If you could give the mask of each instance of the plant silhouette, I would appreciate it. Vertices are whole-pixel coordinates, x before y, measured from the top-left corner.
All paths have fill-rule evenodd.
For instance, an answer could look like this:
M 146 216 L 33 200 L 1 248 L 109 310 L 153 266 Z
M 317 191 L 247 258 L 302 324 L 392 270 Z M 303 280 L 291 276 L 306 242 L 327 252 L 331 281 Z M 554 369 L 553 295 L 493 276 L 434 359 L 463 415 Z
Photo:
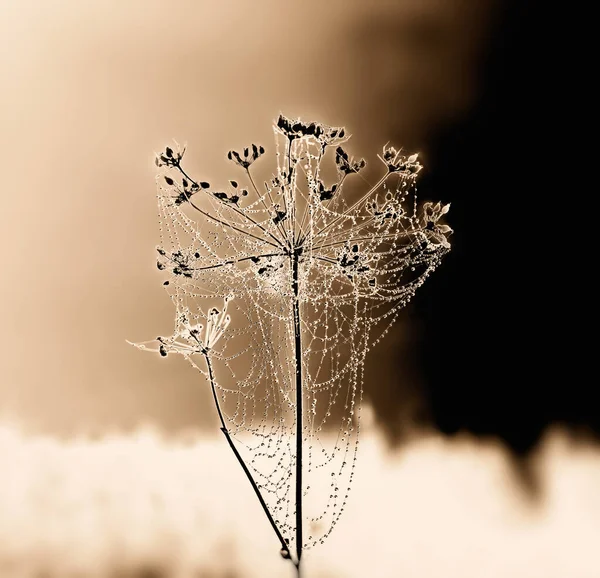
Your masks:
M 451 228 L 442 221 L 450 205 L 417 202 L 416 179 L 422 167 L 417 156 L 386 145 L 379 157 L 384 171 L 375 184 L 369 185 L 363 177 L 366 160 L 352 158 L 344 146 L 350 136 L 344 128 L 279 116 L 274 125 L 277 167 L 271 178 L 259 187 L 254 176 L 255 163 L 265 154 L 265 147 L 254 144 L 226 155 L 241 173 L 221 191 L 189 175 L 183 167 L 185 148 L 175 144 L 156 157 L 161 241 L 157 249 L 157 268 L 168 276 L 163 283 L 176 308 L 174 335 L 133 345 L 165 355 L 180 353 L 205 377 L 210 386 L 223 434 L 245 473 L 279 541 L 282 556 L 292 561 L 299 572 L 303 551 L 324 541 L 335 527 L 347 502 L 357 459 L 364 364 L 367 351 L 384 336 L 400 312 L 450 249 Z M 345 192 L 353 180 L 366 188 L 358 196 Z

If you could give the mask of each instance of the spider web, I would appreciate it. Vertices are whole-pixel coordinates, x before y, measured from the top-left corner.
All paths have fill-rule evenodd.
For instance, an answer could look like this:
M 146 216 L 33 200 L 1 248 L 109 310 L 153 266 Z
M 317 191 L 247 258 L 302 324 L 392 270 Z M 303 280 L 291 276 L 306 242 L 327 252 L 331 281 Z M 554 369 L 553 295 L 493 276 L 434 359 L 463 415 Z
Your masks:
M 264 151 L 253 145 L 241 155 L 229 153 L 229 158 L 242 168 L 240 180 L 230 181 L 226 191 L 216 191 L 207 183 L 195 182 L 179 163 L 167 162 L 169 170 L 157 176 L 160 232 L 159 268 L 169 275 L 164 284 L 176 308 L 179 323 L 209 325 L 211 311 L 223 309 L 224 298 L 232 321 L 210 353 L 216 389 L 227 428 L 257 484 L 282 535 L 292 547 L 295 541 L 296 403 L 296 354 L 300 355 L 302 371 L 303 516 L 306 527 L 303 550 L 322 542 L 330 535 L 346 505 L 354 475 L 359 443 L 360 411 L 366 354 L 387 332 L 404 306 L 449 250 L 436 227 L 437 221 L 420 214 L 416 199 L 415 172 L 402 156 L 406 170 L 392 170 L 384 153 L 386 176 L 352 202 L 344 190 L 350 180 L 364 184 L 359 167 L 341 148 L 336 148 L 335 163 L 328 153 L 347 140 L 343 130 L 321 125 L 329 141 L 308 135 L 292 138 L 275 125 L 277 168 L 270 181 L 256 187 L 250 166 Z M 295 350 L 293 252 L 299 254 L 297 287 L 302 351 Z M 209 380 L 206 363 L 198 349 L 178 350 Z M 335 168 L 334 183 L 325 184 L 326 163 Z

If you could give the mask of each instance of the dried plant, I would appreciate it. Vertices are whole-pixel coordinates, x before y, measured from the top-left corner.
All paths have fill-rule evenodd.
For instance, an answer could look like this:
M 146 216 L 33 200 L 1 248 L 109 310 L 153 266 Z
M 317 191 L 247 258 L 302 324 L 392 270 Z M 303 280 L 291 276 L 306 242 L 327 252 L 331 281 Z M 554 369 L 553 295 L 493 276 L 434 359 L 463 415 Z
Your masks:
M 205 376 L 211 388 L 223 434 L 249 480 L 279 540 L 283 557 L 294 562 L 299 574 L 302 552 L 329 537 L 346 505 L 357 459 L 360 409 L 366 352 L 386 334 L 401 310 L 449 250 L 450 227 L 441 222 L 450 205 L 416 202 L 416 180 L 421 167 L 417 156 L 385 145 L 379 158 L 384 168 L 381 178 L 360 195 L 352 194 L 352 181 L 363 186 L 364 159 L 353 159 L 342 145 L 350 138 L 344 129 L 280 116 L 274 125 L 277 165 L 274 175 L 259 188 L 254 163 L 266 153 L 264 147 L 253 144 L 240 152 L 232 150 L 226 156 L 242 173 L 222 191 L 190 176 L 183 167 L 184 148 L 175 145 L 157 156 L 159 192 L 160 234 L 157 267 L 167 275 L 164 284 L 177 310 L 174 335 L 135 345 L 165 355 L 180 353 Z

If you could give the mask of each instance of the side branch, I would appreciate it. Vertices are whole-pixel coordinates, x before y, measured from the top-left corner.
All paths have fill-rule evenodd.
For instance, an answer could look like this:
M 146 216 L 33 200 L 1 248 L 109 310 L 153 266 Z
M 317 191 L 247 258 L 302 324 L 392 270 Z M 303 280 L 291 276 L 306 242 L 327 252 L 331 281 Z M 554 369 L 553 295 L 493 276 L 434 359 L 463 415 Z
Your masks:
M 291 559 L 288 545 L 277 526 L 264 500 L 260 491 L 249 470 L 234 444 L 225 423 L 216 392 L 215 383 L 211 362 L 207 352 L 205 350 L 204 355 L 208 370 L 211 388 L 214 400 L 221 425 L 221 430 L 250 483 L 275 533 L 281 544 L 282 554 Z

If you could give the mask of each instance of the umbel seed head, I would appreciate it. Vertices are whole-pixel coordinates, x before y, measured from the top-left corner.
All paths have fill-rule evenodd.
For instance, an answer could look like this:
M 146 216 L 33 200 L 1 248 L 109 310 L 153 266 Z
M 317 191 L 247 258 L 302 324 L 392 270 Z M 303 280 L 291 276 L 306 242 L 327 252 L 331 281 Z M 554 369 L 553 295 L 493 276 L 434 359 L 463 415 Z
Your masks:
M 432 199 L 419 202 L 416 184 L 422 167 L 418 156 L 386 144 L 380 152 L 378 176 L 362 175 L 366 160 L 354 156 L 347 142 L 351 136 L 344 128 L 280 115 L 273 124 L 275 169 L 272 173 L 260 174 L 264 146 L 246 142 L 226 152 L 229 174 L 213 185 L 182 165 L 185 147 L 169 146 L 156 157 L 160 238 L 156 263 L 165 290 L 177 310 L 173 335 L 136 346 L 161 355 L 179 354 L 202 374 L 202 383 L 210 383 L 223 431 L 239 453 L 239 458 L 255 476 L 281 547 L 280 555 L 299 567 L 301 552 L 325 541 L 345 508 L 356 461 L 365 358 L 387 333 L 405 307 L 449 251 L 452 230 L 445 220 L 451 206 Z M 332 475 L 332 491 L 318 495 L 322 474 Z M 303 508 L 297 507 L 299 494 L 308 496 Z M 302 520 L 312 528 L 308 536 L 302 532 Z M 337 429 L 338 436 L 324 435 Z

